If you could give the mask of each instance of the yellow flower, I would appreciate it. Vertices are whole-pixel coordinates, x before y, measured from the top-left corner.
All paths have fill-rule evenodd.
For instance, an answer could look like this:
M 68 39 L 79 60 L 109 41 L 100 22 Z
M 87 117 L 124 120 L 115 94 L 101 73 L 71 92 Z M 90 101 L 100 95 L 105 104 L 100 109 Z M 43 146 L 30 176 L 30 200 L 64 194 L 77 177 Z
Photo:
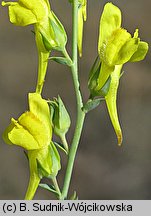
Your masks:
M 78 46 L 80 58 L 82 55 L 82 50 L 83 34 L 83 22 L 86 21 L 87 17 L 87 0 L 79 0 L 78 16 Z
M 32 24 L 34 25 L 35 37 L 36 42 L 38 50 L 39 63 L 38 70 L 38 79 L 36 89 L 37 94 L 42 92 L 42 90 L 45 78 L 48 62 L 48 60 L 50 53 L 52 49 L 62 51 L 66 48 L 65 47 L 67 40 L 67 36 L 65 30 L 63 26 L 51 9 L 50 5 L 48 0 L 19 0 L 15 2 L 6 2 L 2 1 L 2 6 L 8 6 L 9 8 L 9 15 L 10 21 L 14 24 L 18 26 L 26 26 Z
M 6 2 L 2 1 L 2 6 L 9 6 L 9 11 L 10 21 L 14 24 L 20 26 L 26 26 L 26 25 L 38 23 L 43 21 L 46 19 L 47 19 L 50 9 L 49 1 L 45 0 L 20 0 L 17 2 Z
M 50 144 L 47 146 L 41 149 L 33 150 L 28 151 L 28 155 L 30 172 L 30 178 L 27 191 L 25 196 L 25 200 L 32 200 L 35 193 L 40 182 L 41 178 L 46 177 L 52 178 L 52 179 L 57 176 L 58 172 L 59 171 L 61 167 L 60 162 L 60 157 L 57 150 L 55 146 L 51 141 Z
M 121 27 L 121 13 L 120 9 L 111 3 L 107 3 L 104 8 L 100 21 L 99 37 L 98 46 L 99 59 L 95 62 L 90 73 L 89 81 L 88 83 L 91 94 L 92 97 L 99 96 L 103 96 L 105 99 L 111 120 L 118 139 L 118 144 L 121 145 L 122 141 L 122 133 L 119 122 L 116 103 L 117 96 L 117 92 L 121 75 L 121 71 L 124 64 L 128 62 L 135 62 L 140 61 L 144 59 L 147 53 L 148 49 L 148 45 L 146 42 L 140 41 L 140 38 L 138 36 L 138 29 L 135 30 L 134 36 L 131 36 L 131 34 Z
M 60 168 L 60 158 L 56 149 L 54 145 L 51 140 L 52 138 L 52 126 L 49 107 L 46 100 L 42 99 L 41 95 L 37 93 L 29 93 L 29 111 L 24 113 L 16 120 L 12 118 L 11 123 L 4 132 L 3 137 L 4 141 L 8 144 L 18 145 L 28 151 L 28 155 L 30 170 L 30 179 L 28 189 L 26 194 L 25 199 L 32 199 L 35 193 L 41 178 L 45 176 L 53 177 L 57 175 L 57 173 Z
M 42 148 L 49 145 L 50 142 L 52 137 L 52 129 L 50 117 L 50 113 L 48 105 L 46 101 L 47 100 L 42 99 L 40 95 L 41 94 L 33 93 L 29 93 L 29 111 L 28 111 L 24 113 L 16 120 L 12 118 L 11 123 L 5 131 L 3 137 L 6 143 L 10 144 L 14 144 L 22 147 L 26 149 L 27 150 L 33 150 Z
M 35 28 L 36 40 L 39 51 L 46 52 L 51 51 L 51 49 L 63 49 L 65 46 L 67 39 L 65 31 L 62 25 L 55 15 L 51 10 L 50 5 L 48 0 L 19 0 L 16 2 L 6 2 L 2 1 L 2 6 L 8 6 L 9 8 L 9 13 L 10 21 L 14 24 L 18 26 L 26 26 L 32 24 L 34 24 Z

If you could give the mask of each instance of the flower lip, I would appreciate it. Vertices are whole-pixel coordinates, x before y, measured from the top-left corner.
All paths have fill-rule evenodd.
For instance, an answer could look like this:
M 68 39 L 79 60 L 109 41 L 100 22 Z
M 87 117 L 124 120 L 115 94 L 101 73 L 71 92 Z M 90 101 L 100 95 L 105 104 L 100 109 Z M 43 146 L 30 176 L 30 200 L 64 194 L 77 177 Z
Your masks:
M 51 123 L 49 107 L 48 106 L 47 101 L 41 98 L 40 94 L 34 93 L 30 93 L 29 96 L 29 111 L 28 111 L 24 113 L 19 117 L 17 121 L 13 119 L 11 120 L 11 124 L 7 127 L 3 134 L 3 137 L 6 143 L 10 144 L 14 144 L 22 147 L 26 149 L 27 150 L 37 150 L 47 146 L 50 144 L 52 136 L 52 127 Z

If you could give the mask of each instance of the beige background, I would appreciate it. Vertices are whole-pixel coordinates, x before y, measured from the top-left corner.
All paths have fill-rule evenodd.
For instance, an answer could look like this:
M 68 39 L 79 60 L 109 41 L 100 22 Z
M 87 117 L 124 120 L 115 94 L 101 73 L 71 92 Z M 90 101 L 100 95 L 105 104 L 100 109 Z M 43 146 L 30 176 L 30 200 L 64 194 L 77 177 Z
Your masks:
M 76 189 L 80 199 L 151 199 L 151 97 L 151 56 L 149 52 L 145 60 L 138 63 L 129 63 L 125 65 L 124 70 L 125 72 L 121 80 L 118 97 L 118 106 L 121 124 L 123 129 L 124 140 L 122 149 L 118 147 L 115 135 L 104 103 L 99 107 L 87 116 L 74 169 L 70 193 Z M 34 91 L 36 82 L 37 56 L 34 40 L 34 36 L 31 32 L 32 27 L 14 27 L 8 20 L 7 8 L 0 7 L 0 126 L 0 132 L 1 134 L 9 123 L 11 117 L 17 118 L 23 112 L 27 109 L 27 93 Z M 28 163 L 24 155 L 23 150 L 17 147 L 5 145 L 0 137 L 0 199 L 23 199 L 28 180 Z M 87 87 L 87 81 L 90 68 L 97 54 L 97 44 L 99 20 L 104 4 L 108 1 L 100 0 L 88 0 L 88 19 L 85 25 L 83 53 L 83 57 L 80 61 L 80 79 L 83 96 L 86 102 L 89 94 Z M 123 26 L 133 34 L 135 28 L 139 28 L 140 36 L 142 40 L 151 43 L 151 0 L 115 0 L 114 3 L 120 7 L 123 13 Z M 75 119 L 75 96 L 73 90 L 73 86 L 69 69 L 50 61 L 43 94 L 44 98 L 51 98 L 59 94 L 64 100 L 73 119 Z M 71 6 L 67 0 L 52 0 L 52 8 L 56 13 L 64 25 L 68 35 L 68 50 L 71 51 Z M 35 199 L 54 199 L 54 196 L 40 188 L 36 194 Z M 66 160 L 63 155 L 63 162 L 62 169 L 59 175 L 59 182 L 62 184 Z M 73 133 L 75 120 L 72 120 L 72 126 L 68 134 L 68 138 L 70 143 Z

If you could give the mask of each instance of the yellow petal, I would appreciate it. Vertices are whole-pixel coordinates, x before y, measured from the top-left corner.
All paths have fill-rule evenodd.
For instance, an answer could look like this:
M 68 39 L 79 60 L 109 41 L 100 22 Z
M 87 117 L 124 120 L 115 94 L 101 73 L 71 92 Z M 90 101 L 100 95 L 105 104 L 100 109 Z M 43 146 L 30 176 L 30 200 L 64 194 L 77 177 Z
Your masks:
M 16 120 L 12 119 L 11 122 L 11 124 L 6 129 L 3 134 L 3 138 L 6 143 L 9 144 L 14 144 L 22 147 L 28 150 L 35 149 L 39 148 L 38 144 L 34 137 L 33 137 L 29 131 L 19 124 Z
M 19 4 L 14 2 L 14 4 L 7 2 L 9 3 L 4 3 L 4 1 L 2 5 L 5 6 L 9 5 L 9 13 L 10 21 L 14 24 L 20 26 L 25 26 L 27 25 L 36 23 L 37 21 L 36 17 L 31 10 L 28 9 Z
M 50 10 L 50 4 L 49 6 L 48 1 L 42 0 L 19 0 L 19 4 L 28 9 L 32 11 L 32 12 L 36 17 L 38 22 L 39 21 L 43 19 L 47 16 L 48 16 L 48 14 Z
M 46 100 L 42 99 L 40 95 L 36 93 L 32 93 L 30 94 L 29 95 L 29 103 L 30 111 L 24 113 L 19 117 L 18 121 L 12 119 L 11 123 L 5 131 L 3 135 L 3 137 L 6 143 L 11 144 L 19 145 L 27 150 L 30 150 L 39 149 L 49 145 L 51 141 L 52 135 L 52 129 L 50 115 L 49 108 L 47 103 Z
M 104 48 L 103 55 L 103 57 L 101 52 L 100 55 L 100 56 L 106 63 L 107 64 L 111 66 L 115 65 L 117 60 L 118 56 L 120 50 L 124 45 L 131 37 L 130 33 L 127 32 L 127 30 L 123 29 L 120 28 L 120 29 L 115 30 L 109 38 L 107 42 L 105 47 Z
M 14 24 L 20 26 L 25 26 L 31 24 L 37 23 L 47 18 L 50 11 L 50 6 L 48 0 L 20 0 L 17 2 L 6 2 L 6 4 L 3 0 L 2 5 L 3 6 L 9 6 L 9 13 L 10 21 Z
M 108 110 L 110 117 L 112 123 L 117 136 L 118 141 L 118 145 L 121 145 L 122 143 L 122 133 L 118 117 L 116 101 L 117 97 L 117 91 L 119 83 L 121 69 L 122 67 L 121 65 L 119 66 L 115 66 L 115 70 L 114 71 L 111 75 L 111 81 L 109 91 L 106 97 L 105 98 Z
M 85 22 L 87 19 L 87 0 L 84 0 L 83 7 L 82 6 L 83 18 Z
M 81 0 L 80 2 L 79 0 L 80 7 L 79 5 L 78 12 L 78 44 L 79 56 L 82 57 L 82 50 L 83 34 L 83 29 L 84 21 L 86 21 L 87 17 L 87 0 Z
M 37 189 L 38 185 L 40 181 L 40 177 L 38 171 L 37 163 L 38 161 L 41 165 L 46 171 L 49 175 L 53 172 L 52 169 L 52 162 L 53 158 L 51 157 L 50 150 L 50 146 L 47 146 L 39 150 L 28 151 L 29 164 L 30 168 L 30 178 L 28 188 L 26 193 L 25 200 L 29 200 L 33 199 L 35 193 Z
M 29 93 L 29 108 L 32 113 L 40 120 L 45 127 L 46 132 L 48 135 L 48 139 L 51 140 L 52 134 L 52 127 L 51 123 L 50 112 L 49 107 L 46 100 L 42 99 L 41 95 L 37 93 Z
M 106 41 L 116 29 L 120 28 L 121 24 L 121 13 L 120 9 L 111 3 L 107 3 L 104 7 L 104 9 L 101 17 L 100 24 L 99 35 L 98 50 L 99 54 L 101 50 L 101 49 L 103 45 Z
M 24 113 L 19 117 L 18 122 L 22 127 L 28 131 L 35 140 L 37 144 L 36 148 L 33 145 L 32 147 L 32 143 L 29 143 L 30 147 L 30 149 L 37 149 L 41 148 L 49 144 L 50 140 L 50 132 L 46 130 L 45 124 L 39 119 L 31 112 L 28 112 Z M 28 150 L 30 150 L 29 149 L 25 148 Z M 22 141 L 21 139 L 20 142 Z
M 82 49 L 83 35 L 83 15 L 82 6 L 78 11 L 78 46 L 80 58 L 82 55 Z

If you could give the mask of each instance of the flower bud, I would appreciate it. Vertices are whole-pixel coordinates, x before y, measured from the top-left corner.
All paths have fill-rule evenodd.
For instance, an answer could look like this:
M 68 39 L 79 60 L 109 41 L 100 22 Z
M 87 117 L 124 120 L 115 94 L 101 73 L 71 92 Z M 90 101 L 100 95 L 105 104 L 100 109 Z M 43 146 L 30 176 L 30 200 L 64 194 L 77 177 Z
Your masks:
M 52 47 L 57 50 L 61 50 L 64 49 L 65 46 L 67 41 L 67 36 L 65 30 L 63 26 L 59 20 L 53 12 L 51 10 L 50 16 L 49 14 L 49 18 L 50 30 L 51 28 L 53 32 L 50 34 L 55 36 L 52 39 L 56 44 L 57 45 L 53 46 Z
M 56 101 L 50 102 L 50 107 L 52 111 L 53 109 L 53 113 L 54 112 L 52 117 L 53 129 L 54 133 L 58 136 L 61 137 L 66 134 L 69 128 L 71 123 L 69 114 L 68 113 L 63 103 L 63 102 L 59 96 L 58 95 L 58 99 L 54 100 Z

